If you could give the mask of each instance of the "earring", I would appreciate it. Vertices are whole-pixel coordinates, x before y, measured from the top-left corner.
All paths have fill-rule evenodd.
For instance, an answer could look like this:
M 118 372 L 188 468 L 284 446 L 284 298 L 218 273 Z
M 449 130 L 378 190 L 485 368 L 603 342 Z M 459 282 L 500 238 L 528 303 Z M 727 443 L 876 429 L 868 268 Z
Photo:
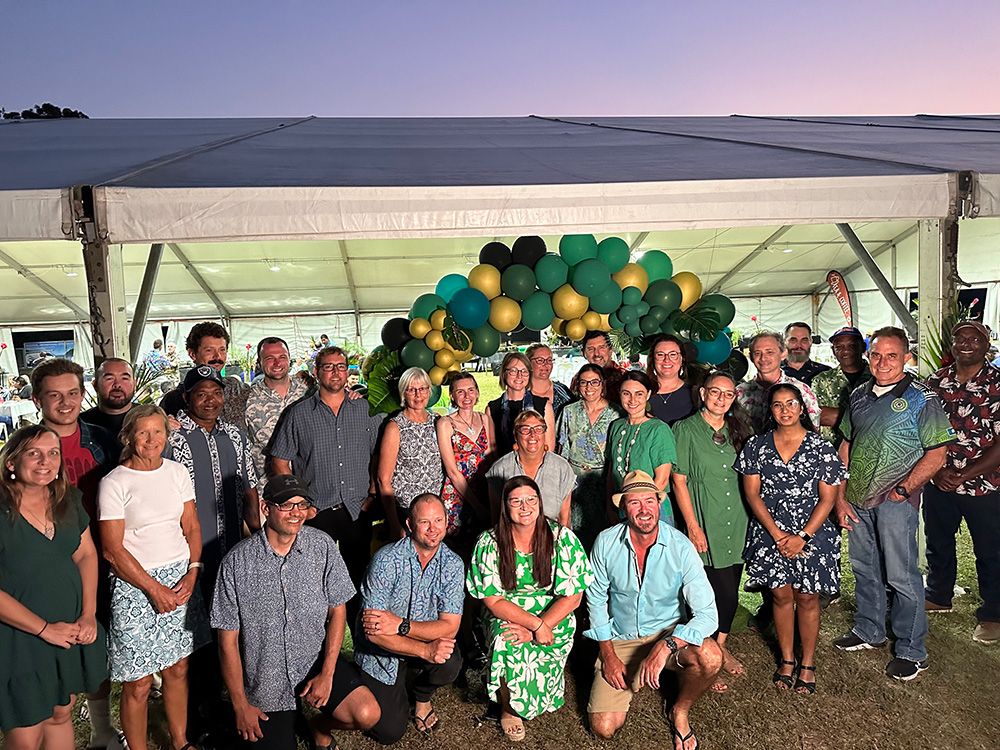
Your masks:
M 16 478 L 14 471 L 11 471 L 9 477 L 11 480 L 15 480 Z

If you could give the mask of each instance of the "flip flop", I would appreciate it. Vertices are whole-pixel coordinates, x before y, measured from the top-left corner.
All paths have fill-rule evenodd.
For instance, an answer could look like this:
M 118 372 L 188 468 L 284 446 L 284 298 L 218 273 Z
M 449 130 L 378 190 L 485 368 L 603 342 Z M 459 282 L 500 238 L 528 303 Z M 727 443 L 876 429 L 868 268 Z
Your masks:
M 437 727 L 439 722 L 437 715 L 433 707 L 426 715 L 422 717 L 414 714 L 414 725 L 417 731 L 426 737 L 430 737 L 433 732 Z M 428 722 L 433 716 L 435 721 L 429 725 Z
M 689 723 L 689 733 L 683 736 L 671 721 L 670 726 L 675 750 L 677 741 L 679 740 L 681 749 L 684 750 L 685 743 L 692 738 L 696 739 L 694 747 L 688 750 L 698 750 L 699 742 L 695 734 L 694 728 Z
M 507 739 L 512 742 L 522 742 L 525 738 L 525 731 L 522 719 L 519 717 L 501 717 L 500 722 L 501 727 Z

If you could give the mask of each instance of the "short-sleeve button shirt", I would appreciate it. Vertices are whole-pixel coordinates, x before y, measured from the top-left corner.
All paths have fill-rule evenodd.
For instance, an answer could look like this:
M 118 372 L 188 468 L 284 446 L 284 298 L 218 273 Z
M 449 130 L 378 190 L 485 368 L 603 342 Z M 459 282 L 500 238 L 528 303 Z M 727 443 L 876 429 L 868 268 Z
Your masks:
M 818 375 L 831 369 L 829 366 L 809 359 L 798 369 L 793 367 L 785 360 L 781 366 L 783 373 L 792 378 L 800 381 L 811 387 L 814 378 Z
M 437 621 L 441 614 L 461 614 L 463 610 L 465 569 L 461 558 L 443 543 L 424 569 L 421 565 L 412 539 L 408 537 L 380 549 L 372 559 L 361 589 L 363 608 L 389 611 L 397 616 L 418 622 Z M 367 674 L 385 684 L 395 684 L 401 657 L 379 648 L 366 639 L 362 628 L 357 628 L 355 645 L 355 662 Z
M 842 368 L 838 366 L 815 376 L 810 386 L 816 397 L 820 407 L 827 407 L 845 411 L 849 403 L 852 387 Z M 843 438 L 839 424 L 832 426 L 820 426 L 820 434 L 837 447 Z M 868 365 L 864 364 L 854 387 L 861 385 L 868 381 L 871 377 Z
M 762 434 L 766 429 L 768 413 L 768 406 L 765 402 L 767 393 L 771 386 L 762 384 L 755 378 L 737 385 L 736 390 L 738 402 L 746 409 L 749 414 L 754 431 L 758 434 Z M 809 415 L 815 427 L 819 427 L 820 419 L 820 409 L 815 395 L 810 387 L 801 381 L 790 377 L 782 372 L 775 384 L 779 383 L 792 385 L 798 389 L 801 394 Z
M 223 559 L 214 593 L 210 621 L 212 628 L 240 632 L 245 691 L 250 703 L 265 712 L 296 710 L 296 690 L 320 659 L 325 639 L 329 609 L 345 603 L 356 594 L 335 542 L 324 532 L 303 526 L 286 556 L 278 555 L 268 541 L 265 528 L 235 546 Z
M 289 380 L 289 387 L 284 398 L 265 384 L 263 378 L 251 385 L 245 411 L 245 424 L 258 477 L 265 477 L 265 450 L 273 434 L 282 413 L 286 408 L 307 394 L 308 388 L 300 378 L 292 376 Z

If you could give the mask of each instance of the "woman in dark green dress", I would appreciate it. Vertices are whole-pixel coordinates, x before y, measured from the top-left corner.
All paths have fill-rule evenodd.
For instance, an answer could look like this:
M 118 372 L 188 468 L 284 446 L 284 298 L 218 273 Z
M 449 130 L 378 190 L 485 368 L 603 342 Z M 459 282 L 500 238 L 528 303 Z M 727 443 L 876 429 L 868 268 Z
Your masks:
M 54 431 L 39 424 L 17 430 L 0 452 L 0 664 L 0 725 L 7 750 L 73 750 L 74 738 L 70 712 L 76 692 L 95 690 L 107 676 L 106 636 L 96 619 L 97 555 L 88 527 L 90 521 L 80 502 L 80 493 L 67 482 L 62 465 L 60 439 Z

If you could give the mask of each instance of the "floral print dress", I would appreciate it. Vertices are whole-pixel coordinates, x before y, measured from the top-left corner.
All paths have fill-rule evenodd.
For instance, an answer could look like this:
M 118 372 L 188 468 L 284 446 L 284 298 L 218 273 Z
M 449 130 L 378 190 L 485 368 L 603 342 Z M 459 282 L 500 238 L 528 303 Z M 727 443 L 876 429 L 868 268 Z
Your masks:
M 485 427 L 482 427 L 475 442 L 462 431 L 454 428 L 451 440 L 456 463 L 463 476 L 471 483 L 478 479 L 479 468 L 488 449 L 488 441 Z M 452 536 L 458 533 L 462 525 L 462 512 L 464 499 L 458 492 L 451 480 L 446 473 L 442 490 L 442 499 L 445 505 L 447 516 L 447 535 Z
M 490 668 L 487 692 L 497 701 L 501 684 L 506 684 L 509 690 L 511 708 L 524 719 L 530 719 L 543 713 L 558 710 L 564 703 L 564 668 L 574 640 L 576 620 L 572 613 L 553 629 L 554 642 L 550 647 L 531 642 L 517 645 L 507 643 L 500 634 L 503 621 L 494 618 L 484 606 L 485 626 L 490 643 Z M 544 590 L 535 583 L 532 573 L 532 554 L 516 553 L 517 588 L 512 591 L 504 590 L 499 573 L 499 554 L 494 530 L 484 532 L 478 539 L 466 580 L 467 589 L 474 598 L 483 599 L 490 596 L 501 596 L 533 615 L 541 615 L 555 598 L 583 593 L 593 580 L 593 572 L 583 548 L 576 536 L 570 530 L 550 522 L 554 537 L 553 583 Z

